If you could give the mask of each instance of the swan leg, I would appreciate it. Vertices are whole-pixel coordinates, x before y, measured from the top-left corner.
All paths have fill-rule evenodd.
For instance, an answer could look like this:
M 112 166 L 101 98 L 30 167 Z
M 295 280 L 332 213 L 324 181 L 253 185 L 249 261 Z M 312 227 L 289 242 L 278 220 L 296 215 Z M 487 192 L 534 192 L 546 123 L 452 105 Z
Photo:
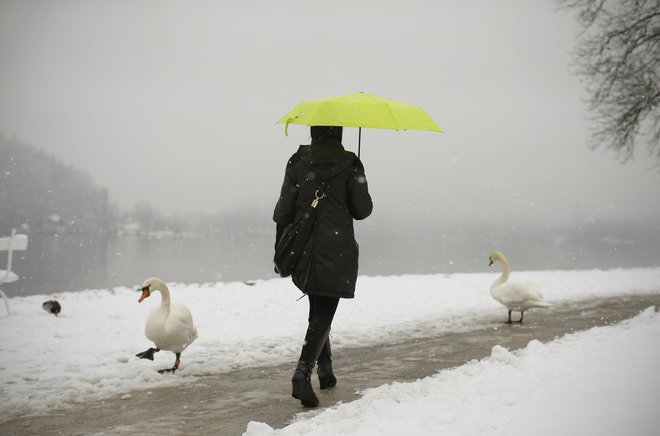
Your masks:
M 170 372 L 174 373 L 178 368 L 180 364 L 180 359 L 181 353 L 176 353 L 176 358 L 174 366 L 172 368 L 160 370 L 157 372 L 162 374 L 164 373 L 169 372 Z
M 521 316 L 519 321 L 518 321 L 522 326 L 523 321 L 524 311 L 521 311 Z
M 136 358 L 137 357 L 141 359 L 148 359 L 153 361 L 154 359 L 154 353 L 160 351 L 160 349 L 156 348 L 149 348 L 149 349 L 143 352 L 136 354 Z
M 507 323 L 510 324 L 512 324 L 511 313 L 512 315 L 512 310 L 509 310 L 508 313 L 508 319 Z

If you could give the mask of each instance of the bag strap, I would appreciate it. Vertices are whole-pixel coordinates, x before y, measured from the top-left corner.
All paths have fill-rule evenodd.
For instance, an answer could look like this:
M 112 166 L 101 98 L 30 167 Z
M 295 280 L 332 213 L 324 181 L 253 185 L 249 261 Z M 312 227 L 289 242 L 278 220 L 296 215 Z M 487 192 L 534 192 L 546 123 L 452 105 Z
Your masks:
M 319 182 L 320 186 L 315 192 L 314 195 L 311 205 L 312 209 L 317 207 L 320 200 L 326 197 L 325 190 L 324 188 L 327 182 L 342 172 L 338 172 L 334 174 Z M 319 192 L 320 190 L 320 194 L 319 196 Z
M 312 208 L 316 208 L 320 200 L 326 196 L 325 191 L 325 186 L 327 182 L 342 172 L 343 171 L 339 171 L 324 179 L 317 181 L 318 184 L 314 194 L 311 204 L 310 204 Z M 297 163 L 300 159 L 300 148 L 292 157 L 289 163 L 293 162 Z M 308 169 L 314 171 L 314 169 L 302 164 L 303 167 Z

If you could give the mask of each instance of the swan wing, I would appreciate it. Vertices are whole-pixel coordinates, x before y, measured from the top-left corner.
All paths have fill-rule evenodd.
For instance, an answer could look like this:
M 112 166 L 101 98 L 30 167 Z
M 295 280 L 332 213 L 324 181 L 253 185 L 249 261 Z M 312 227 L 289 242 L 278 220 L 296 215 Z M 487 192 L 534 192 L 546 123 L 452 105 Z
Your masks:
M 492 294 L 495 299 L 511 310 L 525 310 L 532 307 L 546 307 L 551 305 L 544 300 L 536 284 L 529 282 L 507 282 L 492 289 Z
M 198 331 L 194 325 L 191 313 L 184 305 L 172 304 L 169 308 L 166 306 L 160 306 L 152 310 L 147 321 L 145 328 L 145 334 L 147 338 L 154 342 L 157 347 L 161 349 L 176 352 L 181 352 L 198 337 Z
M 188 308 L 182 305 L 174 304 L 170 306 L 170 313 L 164 327 L 165 334 L 163 338 L 165 349 L 180 353 L 198 337 L 198 333 L 193 321 L 192 316 Z

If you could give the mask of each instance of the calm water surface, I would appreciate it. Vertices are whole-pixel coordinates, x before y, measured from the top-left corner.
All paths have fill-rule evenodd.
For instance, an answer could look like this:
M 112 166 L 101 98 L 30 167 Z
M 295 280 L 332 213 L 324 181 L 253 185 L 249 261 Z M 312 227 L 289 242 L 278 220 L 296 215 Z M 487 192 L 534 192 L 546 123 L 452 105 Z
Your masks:
M 149 238 L 134 236 L 101 237 L 68 235 L 30 235 L 27 251 L 15 253 L 13 268 L 22 278 L 17 282 L 2 286 L 9 297 L 36 294 L 53 295 L 63 292 L 90 289 L 109 289 L 119 286 L 138 287 L 146 277 L 157 276 L 168 282 L 195 283 L 226 281 L 244 281 L 275 278 L 272 268 L 273 235 L 265 233 L 239 237 L 220 236 L 205 238 L 175 237 Z M 622 236 L 575 233 L 570 236 L 560 236 L 553 232 L 523 231 L 484 233 L 477 231 L 434 232 L 411 234 L 400 228 L 387 232 L 380 231 L 376 234 L 367 227 L 357 228 L 360 245 L 360 273 L 366 275 L 385 275 L 472 272 L 499 272 L 487 267 L 489 252 L 497 247 L 506 253 L 514 270 L 579 269 L 657 266 L 660 258 L 660 237 L 628 231 Z M 7 259 L 0 255 L 0 263 Z
M 247 243 L 225 238 L 210 239 L 177 237 L 149 238 L 133 236 L 102 237 L 67 235 L 58 236 L 42 235 L 30 235 L 27 251 L 14 253 L 13 270 L 23 277 L 17 282 L 2 287 L 9 296 L 22 295 L 47 294 L 88 289 L 104 289 L 119 286 L 138 287 L 146 277 L 157 276 L 169 282 L 194 283 L 245 280 L 269 277 L 269 254 L 261 248 L 266 242 L 266 238 L 252 238 Z

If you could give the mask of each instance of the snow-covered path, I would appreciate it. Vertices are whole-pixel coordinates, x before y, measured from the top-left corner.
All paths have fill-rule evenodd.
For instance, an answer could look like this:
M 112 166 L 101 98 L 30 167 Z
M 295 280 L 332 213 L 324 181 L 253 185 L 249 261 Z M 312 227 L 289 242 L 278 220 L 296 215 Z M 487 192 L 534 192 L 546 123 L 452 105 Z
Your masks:
M 264 422 L 275 428 L 284 427 L 293 416 L 304 410 L 290 396 L 291 362 L 279 365 L 242 369 L 223 374 L 202 376 L 183 384 L 137 391 L 101 401 L 92 401 L 62 410 L 52 410 L 47 416 L 35 416 L 11 420 L 0 425 L 0 432 L 9 434 L 22 432 L 41 433 L 183 434 L 242 434 L 250 421 Z M 474 359 L 487 358 L 494 350 L 525 348 L 530 341 L 551 341 L 557 336 L 595 326 L 607 326 L 631 316 L 652 305 L 660 306 L 660 294 L 639 295 L 572 301 L 558 304 L 552 311 L 535 312 L 524 326 L 502 324 L 501 312 L 472 317 L 470 323 L 462 322 L 460 331 L 450 331 L 436 323 L 419 323 L 411 330 L 390 337 L 391 342 L 357 348 L 345 347 L 335 351 L 335 364 L 340 382 L 335 389 L 318 392 L 323 406 L 328 407 L 338 403 L 359 407 L 360 391 L 399 381 L 394 386 L 405 387 L 399 382 L 411 382 L 450 368 L 459 368 Z M 270 432 L 264 425 L 252 424 L 249 431 Z M 324 418 L 319 421 L 312 421 L 305 427 L 295 423 L 288 431 L 314 426 Z M 319 413 L 320 409 L 299 416 L 303 421 Z M 453 409 L 447 412 L 457 416 L 461 412 Z M 337 428 L 323 424 L 321 428 Z

